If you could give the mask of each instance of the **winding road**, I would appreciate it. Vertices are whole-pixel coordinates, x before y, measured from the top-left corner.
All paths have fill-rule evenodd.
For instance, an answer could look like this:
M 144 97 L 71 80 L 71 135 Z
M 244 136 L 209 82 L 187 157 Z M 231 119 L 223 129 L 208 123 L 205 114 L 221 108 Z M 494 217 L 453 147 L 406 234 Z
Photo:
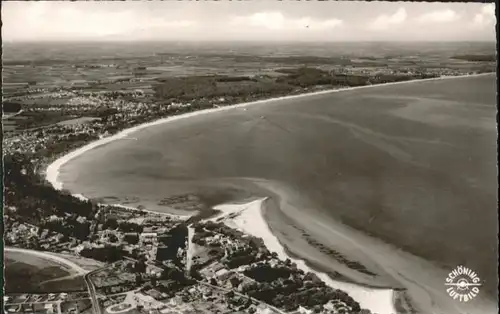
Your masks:
M 38 257 L 46 259 L 67 267 L 70 268 L 80 275 L 84 275 L 89 272 L 75 263 L 59 256 L 54 255 L 48 252 L 17 248 L 7 247 L 5 249 L 5 253 L 14 252 L 26 254 L 30 254 Z
M 51 253 L 19 248 L 11 248 L 7 247 L 4 252 L 14 252 L 26 254 L 29 254 L 52 261 L 59 264 L 70 268 L 75 271 L 77 275 L 83 276 L 84 279 L 87 286 L 92 303 L 93 313 L 100 314 L 101 312 L 96 295 L 96 290 L 94 285 L 89 276 L 95 272 L 102 270 L 102 268 L 89 272 L 73 262 L 56 255 L 51 254 Z M 110 266 L 108 264 L 105 268 Z
M 92 274 L 96 273 L 113 266 L 115 264 L 114 263 L 106 265 L 102 268 L 100 268 L 86 274 L 85 273 L 84 279 L 87 286 L 88 287 L 89 295 L 91 299 L 92 303 L 93 313 L 97 314 L 101 314 L 102 312 L 98 302 L 96 289 L 94 284 L 90 277 Z
M 91 273 L 86 274 L 84 277 L 85 282 L 88 288 L 90 298 L 91 298 L 92 307 L 93 309 L 93 313 L 97 314 L 101 314 L 101 310 L 96 296 L 96 290 L 94 285 L 91 279 L 90 278 Z

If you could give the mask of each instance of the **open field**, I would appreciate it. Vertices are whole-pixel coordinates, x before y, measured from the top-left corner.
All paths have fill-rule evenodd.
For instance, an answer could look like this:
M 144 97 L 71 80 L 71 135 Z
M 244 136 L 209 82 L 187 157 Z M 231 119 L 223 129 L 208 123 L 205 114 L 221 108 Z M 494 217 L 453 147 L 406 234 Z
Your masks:
M 96 93 L 121 93 L 123 98 L 150 105 L 162 106 L 173 102 L 199 100 L 198 108 L 211 108 L 214 104 L 210 99 L 221 97 L 218 106 L 276 96 L 287 95 L 302 91 L 350 86 L 366 85 L 444 75 L 454 75 L 489 72 L 495 70 L 494 46 L 488 43 L 469 45 L 465 43 L 455 43 L 439 46 L 422 43 L 403 46 L 388 44 L 383 47 L 374 43 L 361 44 L 347 43 L 340 45 L 293 44 L 276 47 L 262 44 L 246 45 L 241 43 L 232 48 L 224 44 L 216 44 L 201 48 L 191 44 L 173 45 L 153 43 L 130 46 L 124 43 L 104 44 L 82 43 L 70 48 L 65 46 L 24 43 L 4 46 L 4 97 L 21 106 L 24 112 L 4 121 L 5 132 L 18 132 L 24 129 L 43 127 L 83 117 L 98 118 L 110 106 L 109 102 L 78 102 L 73 99 Z M 465 54 L 455 55 L 458 48 Z M 123 96 L 126 92 L 135 96 Z M 76 91 L 78 95 L 66 93 Z
M 34 292 L 38 293 L 64 291 L 77 291 L 86 289 L 82 276 L 66 265 L 32 254 L 22 252 L 7 250 L 5 253 L 5 289 L 6 293 Z
M 70 275 L 70 272 L 57 264 L 39 257 L 15 252 L 7 252 L 5 255 L 5 278 L 6 284 L 5 288 L 7 293 L 23 292 L 30 291 L 37 291 L 42 282 Z
M 371 71 L 381 68 L 392 69 L 402 69 L 445 68 L 461 70 L 480 71 L 494 68 L 494 45 L 486 43 L 472 46 L 458 43 L 440 47 L 423 43 L 419 45 L 410 44 L 406 46 L 387 44 L 382 48 L 376 44 L 313 45 L 286 45 L 279 47 L 271 47 L 257 44 L 248 46 L 240 43 L 243 53 L 238 53 L 238 49 L 229 53 L 227 44 L 221 44 L 205 47 L 201 50 L 193 44 L 175 45 L 149 43 L 131 46 L 124 43 L 119 44 L 78 44 L 71 48 L 54 46 L 49 48 L 41 44 L 25 44 L 12 46 L 7 43 L 4 48 L 4 80 L 6 87 L 4 93 L 8 95 L 27 86 L 31 89 L 61 87 L 113 90 L 151 89 L 160 80 L 175 77 L 214 75 L 241 76 L 268 75 L 272 76 L 278 74 L 275 70 L 280 68 L 309 67 L 319 67 L 327 71 L 343 69 L 356 69 L 360 72 Z M 465 56 L 455 56 L 456 49 L 466 52 Z

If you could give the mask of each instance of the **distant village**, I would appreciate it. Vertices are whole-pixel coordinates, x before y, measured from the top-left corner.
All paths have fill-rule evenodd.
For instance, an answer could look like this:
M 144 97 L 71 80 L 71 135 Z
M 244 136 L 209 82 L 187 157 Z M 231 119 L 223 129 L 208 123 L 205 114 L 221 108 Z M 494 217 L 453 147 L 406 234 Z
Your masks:
M 5 129 L 4 154 L 21 153 L 40 155 L 51 158 L 67 150 L 99 138 L 103 138 L 129 127 L 160 118 L 192 111 L 221 107 L 245 101 L 250 101 L 273 96 L 270 94 L 261 95 L 257 93 L 238 96 L 219 96 L 197 97 L 187 100 L 183 97 L 166 101 L 155 101 L 154 95 L 141 89 L 114 91 L 89 91 L 72 87 L 51 89 L 43 88 L 28 89 L 22 96 L 15 96 L 5 100 L 7 102 L 32 104 L 23 106 L 21 116 L 11 118 L 22 124 L 25 120 L 34 120 L 35 123 L 27 125 L 27 130 L 10 133 L 8 127 Z M 371 77 L 371 82 L 336 81 L 339 88 L 349 86 L 349 84 L 370 84 L 383 83 L 389 80 L 400 80 L 469 74 L 477 72 L 454 70 L 443 68 L 431 68 L 424 71 L 407 68 L 394 69 L 390 68 L 377 68 L 376 70 L 368 68 L 346 67 L 320 73 L 320 80 L 324 81 L 324 76 L 363 77 Z M 314 90 L 331 89 L 333 85 L 314 84 L 314 80 L 306 83 L 312 86 L 299 86 L 288 91 L 276 90 L 276 96 L 305 92 Z M 56 121 L 48 125 L 42 120 Z M 41 119 L 37 125 L 36 119 Z

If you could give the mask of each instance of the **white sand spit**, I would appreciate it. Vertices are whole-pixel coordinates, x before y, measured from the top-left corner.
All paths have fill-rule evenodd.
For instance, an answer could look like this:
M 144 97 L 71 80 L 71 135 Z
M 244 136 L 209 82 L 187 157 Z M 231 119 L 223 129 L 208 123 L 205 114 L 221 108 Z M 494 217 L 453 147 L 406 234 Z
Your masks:
M 280 259 L 290 258 L 296 264 L 298 268 L 306 272 L 313 272 L 329 286 L 335 289 L 343 290 L 360 303 L 361 307 L 368 309 L 374 313 L 388 314 L 392 314 L 396 313 L 393 303 L 393 289 L 378 289 L 370 288 L 348 283 L 336 281 L 330 278 L 327 274 L 312 270 L 303 260 L 290 257 L 276 237 L 272 233 L 262 214 L 262 204 L 266 198 L 243 204 L 225 204 L 214 207 L 216 209 L 222 211 L 222 214 L 208 220 L 214 221 L 222 217 L 223 222 L 229 226 L 256 237 L 262 238 L 267 248 L 272 252 L 276 252 Z

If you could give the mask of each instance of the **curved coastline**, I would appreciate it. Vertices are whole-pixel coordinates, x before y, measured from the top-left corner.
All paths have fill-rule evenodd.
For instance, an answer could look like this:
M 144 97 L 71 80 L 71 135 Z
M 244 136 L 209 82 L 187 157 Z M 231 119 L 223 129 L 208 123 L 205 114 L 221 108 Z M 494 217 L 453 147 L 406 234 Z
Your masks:
M 225 204 L 214 207 L 224 213 L 211 219 L 212 220 L 224 219 L 226 217 L 236 214 L 235 218 L 231 217 L 224 222 L 230 227 L 238 229 L 253 236 L 262 238 L 269 250 L 277 253 L 280 259 L 285 259 L 289 258 L 292 262 L 296 263 L 298 268 L 306 272 L 313 272 L 330 287 L 342 290 L 346 292 L 364 308 L 369 308 L 373 313 L 395 314 L 396 312 L 393 302 L 394 298 L 393 289 L 381 288 L 373 288 L 351 283 L 334 280 L 328 274 L 315 270 L 309 266 L 307 262 L 299 257 L 295 257 L 290 255 L 287 250 L 279 240 L 272 232 L 264 217 L 265 203 L 268 199 L 268 197 L 243 204 Z
M 92 149 L 126 137 L 132 133 L 155 125 L 171 122 L 199 115 L 240 108 L 255 104 L 259 104 L 268 102 L 330 93 L 381 86 L 393 85 L 426 81 L 468 77 L 475 76 L 490 75 L 494 73 L 484 73 L 484 74 L 444 77 L 406 81 L 400 82 L 372 85 L 329 90 L 301 94 L 260 100 L 217 108 L 202 110 L 165 118 L 131 127 L 111 136 L 97 140 L 64 155 L 53 162 L 47 168 L 45 174 L 46 180 L 56 189 L 61 190 L 64 184 L 58 180 L 60 168 L 69 161 Z M 368 288 L 353 284 L 354 288 L 345 288 L 345 291 L 354 297 L 362 306 L 381 313 L 389 314 L 396 313 L 394 306 L 394 298 L 396 297 L 392 289 L 383 289 L 369 288 L 369 294 L 373 294 L 373 296 L 368 296 L 367 299 L 373 298 L 375 303 L 358 300 L 358 293 L 353 293 L 354 289 L 366 290 Z M 277 250 L 285 254 L 285 258 L 289 257 L 283 247 L 272 233 L 263 216 L 262 209 L 260 207 L 258 218 L 261 225 L 267 227 L 253 230 L 262 231 L 258 236 L 266 239 L 265 243 L 273 250 Z M 326 274 L 322 274 L 326 278 L 320 277 L 328 284 L 335 288 L 339 287 L 337 282 L 333 280 Z M 292 258 L 299 266 L 302 262 L 306 268 L 310 269 L 304 261 L 300 259 Z M 380 304 L 380 297 L 379 293 L 384 293 L 384 305 Z M 131 209 L 137 209 L 129 206 L 118 205 L 124 208 Z M 245 232 L 252 234 L 252 229 L 246 228 Z M 82 195 L 74 194 L 75 197 L 86 198 Z
M 60 168 L 68 162 L 89 150 L 93 149 L 119 139 L 125 138 L 132 133 L 153 126 L 169 122 L 172 122 L 200 115 L 213 113 L 228 110 L 242 108 L 256 104 L 260 104 L 273 101 L 285 100 L 310 96 L 346 91 L 395 85 L 431 81 L 449 79 L 456 79 L 479 76 L 491 75 L 495 73 L 483 73 L 479 74 L 456 76 L 446 76 L 434 78 L 411 80 L 407 81 L 352 87 L 326 90 L 272 98 L 243 103 L 208 109 L 172 116 L 141 124 L 123 130 L 111 136 L 102 138 L 87 144 L 62 156 L 51 163 L 46 169 L 45 174 L 45 178 L 55 189 L 60 190 L 63 188 L 63 184 L 58 180 Z

